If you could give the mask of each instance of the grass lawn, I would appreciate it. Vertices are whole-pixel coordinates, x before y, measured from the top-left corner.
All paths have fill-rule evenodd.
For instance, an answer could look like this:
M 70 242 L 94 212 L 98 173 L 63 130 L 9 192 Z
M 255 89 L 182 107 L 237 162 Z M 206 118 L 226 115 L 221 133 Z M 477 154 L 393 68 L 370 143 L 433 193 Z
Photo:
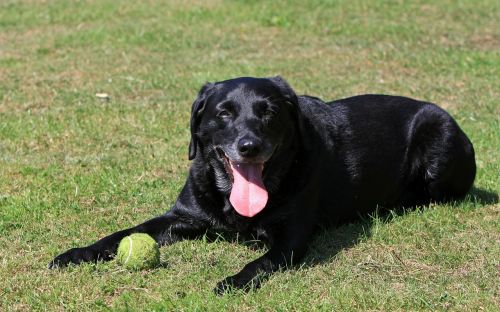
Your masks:
M 0 2 L 0 311 L 98 311 L 102 310 L 211 311 L 413 310 L 494 311 L 500 304 L 500 206 L 498 202 L 500 170 L 500 2 L 493 0 L 471 1 L 254 1 L 205 0 L 137 1 L 90 0 L 86 1 L 4 0 Z M 229 241 L 186 241 L 161 249 L 162 267 L 150 271 L 127 272 L 113 262 L 75 266 L 50 272 L 45 266 L 53 256 L 71 247 L 86 245 L 114 231 L 137 224 L 170 208 L 183 184 L 188 170 L 187 150 L 190 107 L 199 87 L 205 82 L 240 76 L 269 76 L 278 74 L 286 78 L 299 94 L 311 94 L 327 100 L 363 93 L 399 94 L 438 103 L 455 117 L 474 144 L 478 169 L 475 186 L 464 202 L 432 206 L 385 219 L 376 217 L 319 233 L 302 267 L 273 275 L 260 290 L 217 297 L 211 292 L 215 284 L 264 252 Z M 109 102 L 95 97 L 100 91 L 110 94 Z

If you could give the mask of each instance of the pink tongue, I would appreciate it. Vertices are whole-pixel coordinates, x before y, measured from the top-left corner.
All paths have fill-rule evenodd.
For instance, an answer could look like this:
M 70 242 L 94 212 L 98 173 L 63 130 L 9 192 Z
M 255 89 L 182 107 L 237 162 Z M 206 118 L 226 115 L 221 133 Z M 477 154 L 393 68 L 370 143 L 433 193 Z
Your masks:
M 237 163 L 230 162 L 234 180 L 230 196 L 230 202 L 238 213 L 246 217 L 252 217 L 263 210 L 268 200 L 268 193 L 263 184 L 262 177 L 263 164 Z

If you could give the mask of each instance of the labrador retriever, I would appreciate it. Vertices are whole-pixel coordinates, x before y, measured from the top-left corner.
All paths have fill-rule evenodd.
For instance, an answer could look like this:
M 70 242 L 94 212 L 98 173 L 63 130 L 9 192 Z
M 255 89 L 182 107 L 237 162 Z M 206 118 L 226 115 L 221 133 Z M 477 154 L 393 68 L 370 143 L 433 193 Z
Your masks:
M 196 238 L 210 231 L 234 232 L 266 242 L 269 247 L 264 255 L 244 266 L 240 272 L 221 281 L 214 290 L 220 295 L 230 288 L 248 289 L 259 286 L 262 278 L 277 270 L 299 262 L 304 255 L 318 225 L 337 224 L 351 220 L 378 208 L 407 207 L 462 198 L 472 186 L 476 170 L 474 151 L 471 142 L 449 114 L 434 104 L 398 96 L 380 95 L 361 95 L 326 103 L 317 98 L 309 96 L 297 96 L 287 82 L 279 76 L 271 78 L 257 78 L 243 77 L 204 85 L 193 104 L 190 123 L 191 135 L 188 158 L 192 161 L 187 180 L 173 207 L 164 214 L 136 226 L 116 232 L 86 247 L 71 249 L 56 257 L 48 264 L 50 268 L 95 261 L 112 259 L 122 238 L 134 232 L 148 233 L 161 245 L 171 244 L 180 240 Z

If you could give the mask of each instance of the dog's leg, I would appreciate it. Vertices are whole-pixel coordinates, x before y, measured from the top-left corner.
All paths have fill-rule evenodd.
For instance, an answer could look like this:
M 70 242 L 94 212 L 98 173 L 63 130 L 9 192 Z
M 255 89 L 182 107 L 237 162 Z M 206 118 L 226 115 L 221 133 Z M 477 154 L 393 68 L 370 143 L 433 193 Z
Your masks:
M 165 214 L 147 221 L 134 227 L 117 232 L 103 238 L 91 245 L 80 248 L 73 248 L 57 256 L 49 263 L 48 267 L 53 268 L 66 266 L 71 263 L 76 264 L 84 262 L 96 262 L 100 260 L 105 261 L 111 260 L 115 254 L 121 239 L 133 233 L 146 233 L 150 235 L 160 244 L 170 244 L 185 238 L 192 238 L 202 234 L 206 231 L 207 227 L 204 223 L 197 221 L 193 218 L 191 218 L 177 214 L 175 208 Z
M 229 277 L 218 283 L 214 290 L 217 295 L 221 295 L 232 288 L 239 289 L 249 290 L 253 288 L 259 288 L 262 281 L 275 271 L 292 266 L 301 261 L 307 249 L 313 233 L 313 222 L 304 222 L 300 225 L 295 223 L 296 227 L 290 224 L 284 229 L 278 233 L 272 246 L 268 252 L 259 258 L 249 263 L 237 274 Z

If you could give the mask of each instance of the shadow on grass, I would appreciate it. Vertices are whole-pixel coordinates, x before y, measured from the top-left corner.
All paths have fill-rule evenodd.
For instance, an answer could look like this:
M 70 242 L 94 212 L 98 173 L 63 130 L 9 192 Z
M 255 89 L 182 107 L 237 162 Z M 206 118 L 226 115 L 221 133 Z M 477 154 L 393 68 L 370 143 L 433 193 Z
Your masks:
M 418 209 L 425 210 L 427 206 L 418 206 L 410 208 L 388 209 L 378 210 L 375 214 L 362 216 L 355 220 L 334 226 L 320 228 L 316 234 L 303 261 L 299 263 L 295 263 L 293 267 L 310 267 L 331 261 L 343 250 L 351 248 L 360 242 L 371 237 L 374 222 L 390 223 L 396 218 L 404 215 L 411 211 Z M 449 202 L 452 206 L 457 206 L 463 203 L 471 203 L 473 208 L 478 208 L 484 206 L 498 203 L 499 198 L 498 193 L 475 187 L 474 186 L 463 200 L 454 202 Z M 266 248 L 265 242 L 256 239 L 254 240 L 240 237 L 234 233 L 221 233 L 209 232 L 205 234 L 205 239 L 209 242 L 214 242 L 220 240 L 239 243 L 244 245 L 252 249 L 257 249 Z
M 303 263 L 299 264 L 308 267 L 327 262 L 334 258 L 338 253 L 345 249 L 348 249 L 354 246 L 362 240 L 371 237 L 371 230 L 372 222 L 367 218 L 355 223 L 347 224 L 332 228 L 321 229 L 310 246 Z
M 310 246 L 309 251 L 305 259 L 301 265 L 312 266 L 330 261 L 341 251 L 352 247 L 361 241 L 370 237 L 374 218 L 370 216 L 364 216 L 357 221 L 347 224 L 343 224 L 336 227 L 325 228 L 321 229 Z M 499 203 L 499 197 L 497 193 L 484 189 L 473 187 L 463 201 L 456 203 L 467 202 L 472 202 L 478 207 Z M 377 212 L 377 220 L 386 223 L 390 223 L 395 217 L 402 216 L 417 207 L 411 208 L 387 210 Z M 425 205 L 422 209 L 425 209 Z
M 499 195 L 496 193 L 490 191 L 475 187 L 474 187 L 469 191 L 469 196 L 472 197 L 471 199 L 481 205 L 487 205 L 494 204 L 498 203 L 499 199 Z

